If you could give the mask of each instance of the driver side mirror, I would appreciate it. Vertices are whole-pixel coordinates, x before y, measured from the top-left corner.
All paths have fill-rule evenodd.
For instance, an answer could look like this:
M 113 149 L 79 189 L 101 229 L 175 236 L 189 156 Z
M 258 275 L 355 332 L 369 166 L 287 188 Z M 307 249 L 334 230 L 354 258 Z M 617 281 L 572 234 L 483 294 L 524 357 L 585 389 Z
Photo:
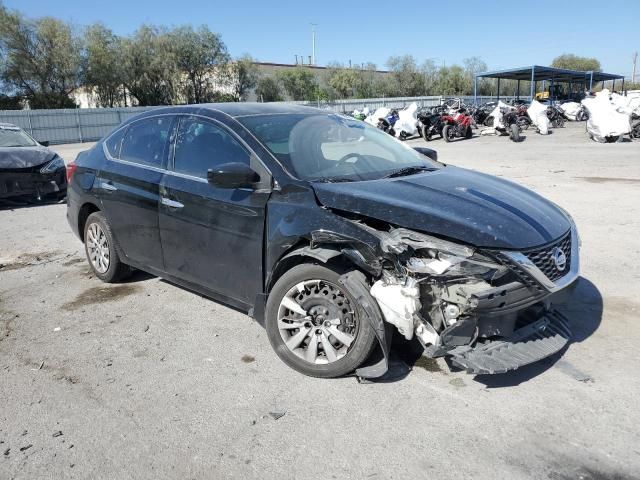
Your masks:
M 40 141 L 38 142 L 41 146 L 48 147 L 49 147 L 50 143 L 49 141 Z
M 246 164 L 238 162 L 232 162 L 219 165 L 214 169 L 209 169 L 207 173 L 207 178 L 208 182 L 217 187 L 230 189 L 241 188 L 251 188 L 260 181 L 260 176 Z

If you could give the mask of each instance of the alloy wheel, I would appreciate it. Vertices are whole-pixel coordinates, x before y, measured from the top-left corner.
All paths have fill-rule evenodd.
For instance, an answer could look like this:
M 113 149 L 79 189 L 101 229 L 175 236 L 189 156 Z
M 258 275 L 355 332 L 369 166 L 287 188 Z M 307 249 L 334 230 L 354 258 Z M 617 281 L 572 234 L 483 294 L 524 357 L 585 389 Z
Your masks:
M 93 267 L 98 273 L 103 274 L 109 269 L 110 261 L 110 252 L 107 238 L 99 223 L 92 223 L 87 230 L 87 237 L 86 242 L 88 255 Z
M 358 321 L 349 300 L 338 286 L 323 280 L 307 280 L 292 287 L 281 300 L 278 310 L 278 328 L 285 346 L 293 353 L 310 364 L 328 364 L 343 358 L 355 341 L 358 331 Z

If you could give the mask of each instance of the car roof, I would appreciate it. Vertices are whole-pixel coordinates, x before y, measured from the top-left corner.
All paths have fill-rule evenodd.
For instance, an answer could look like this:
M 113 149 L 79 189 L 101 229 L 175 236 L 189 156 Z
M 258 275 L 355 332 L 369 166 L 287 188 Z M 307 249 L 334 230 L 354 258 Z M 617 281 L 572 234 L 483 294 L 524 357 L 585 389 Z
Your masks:
M 215 103 L 199 104 L 165 107 L 153 109 L 140 116 L 147 116 L 144 114 L 172 113 L 170 112 L 181 113 L 197 112 L 202 113 L 203 111 L 220 112 L 234 118 L 246 116 L 282 114 L 312 114 L 333 113 L 331 112 L 295 104 L 277 103 L 239 102 L 231 102 L 227 103 Z
M 20 129 L 19 127 L 13 124 L 8 123 L 4 123 L 0 122 L 0 128 L 15 129 Z

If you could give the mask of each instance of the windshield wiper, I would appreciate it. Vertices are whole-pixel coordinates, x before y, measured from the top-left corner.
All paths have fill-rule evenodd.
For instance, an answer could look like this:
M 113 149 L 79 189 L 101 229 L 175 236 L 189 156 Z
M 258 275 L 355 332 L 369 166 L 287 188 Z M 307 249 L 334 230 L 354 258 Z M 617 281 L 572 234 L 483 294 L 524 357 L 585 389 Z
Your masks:
M 314 179 L 313 182 L 324 183 L 330 183 L 347 182 L 351 182 L 356 181 L 350 178 L 344 177 L 325 177 L 327 178 L 322 178 Z
M 409 167 L 405 167 L 394 171 L 380 178 L 391 178 L 409 175 L 417 173 L 424 171 L 433 171 L 437 169 L 427 166 L 411 166 Z

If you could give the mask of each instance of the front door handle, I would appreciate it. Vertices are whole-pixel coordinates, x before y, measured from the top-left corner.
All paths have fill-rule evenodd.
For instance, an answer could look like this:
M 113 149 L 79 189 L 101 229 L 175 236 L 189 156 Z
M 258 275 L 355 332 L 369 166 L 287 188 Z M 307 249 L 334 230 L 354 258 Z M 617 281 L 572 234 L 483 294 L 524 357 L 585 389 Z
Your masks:
M 113 185 L 113 183 L 109 181 L 109 182 L 102 181 L 100 184 L 100 188 L 107 191 L 117 191 L 118 189 L 117 187 Z
M 161 197 L 161 203 L 167 207 L 179 209 L 184 207 L 184 205 L 183 204 L 179 202 L 165 197 Z

